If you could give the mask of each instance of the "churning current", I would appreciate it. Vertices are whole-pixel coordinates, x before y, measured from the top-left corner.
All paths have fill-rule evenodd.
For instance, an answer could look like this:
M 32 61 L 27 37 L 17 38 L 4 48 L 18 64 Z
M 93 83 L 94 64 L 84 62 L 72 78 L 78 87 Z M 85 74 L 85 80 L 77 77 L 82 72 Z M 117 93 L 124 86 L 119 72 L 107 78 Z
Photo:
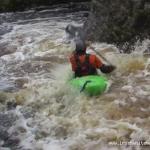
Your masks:
M 49 10 L 43 10 L 36 12 L 32 10 L 24 12 L 0 14 L 1 21 L 0 30 L 1 28 L 0 37 L 0 150 L 121 150 L 139 150 L 141 149 L 148 150 L 150 145 L 150 83 L 150 61 L 149 54 L 143 54 L 150 43 L 150 39 L 146 39 L 142 42 L 138 42 L 134 47 L 134 51 L 130 54 L 118 53 L 121 51 L 114 46 L 106 43 L 92 43 L 97 50 L 117 67 L 114 72 L 106 76 L 109 80 L 110 85 L 108 90 L 100 96 L 94 97 L 89 97 L 70 88 L 68 82 L 72 75 L 71 67 L 68 60 L 69 56 L 74 49 L 74 45 L 66 43 L 65 28 L 70 23 L 78 25 L 82 25 L 86 19 L 86 11 L 62 13 L 68 8 L 63 8 L 57 8 Z M 89 48 L 89 53 L 94 53 Z M 61 9 L 61 13 L 57 14 Z

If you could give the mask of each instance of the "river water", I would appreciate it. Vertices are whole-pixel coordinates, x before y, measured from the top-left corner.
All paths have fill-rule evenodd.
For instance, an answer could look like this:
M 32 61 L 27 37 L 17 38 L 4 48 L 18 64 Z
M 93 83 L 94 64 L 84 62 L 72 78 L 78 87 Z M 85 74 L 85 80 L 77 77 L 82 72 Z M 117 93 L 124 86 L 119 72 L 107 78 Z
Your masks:
M 150 40 L 146 39 L 141 43 L 137 42 L 132 53 L 128 54 L 119 53 L 119 50 L 113 45 L 109 45 L 106 43 L 93 43 L 93 46 L 111 62 L 118 67 L 113 73 L 106 76 L 109 80 L 110 86 L 107 92 L 98 97 L 89 97 L 71 89 L 67 83 L 72 75 L 71 69 L 68 58 L 73 50 L 73 46 L 67 43 L 65 39 L 65 27 L 70 23 L 81 25 L 86 19 L 88 11 L 77 11 L 69 12 L 67 6 L 55 8 L 36 11 L 32 10 L 24 12 L 0 14 L 1 19 L 0 32 L 0 107 L 0 150 L 127 150 L 137 150 L 144 149 L 148 150 L 150 145 L 150 79 L 150 60 L 149 55 L 144 53 L 148 48 L 150 44 Z M 108 50 L 100 50 L 106 48 Z

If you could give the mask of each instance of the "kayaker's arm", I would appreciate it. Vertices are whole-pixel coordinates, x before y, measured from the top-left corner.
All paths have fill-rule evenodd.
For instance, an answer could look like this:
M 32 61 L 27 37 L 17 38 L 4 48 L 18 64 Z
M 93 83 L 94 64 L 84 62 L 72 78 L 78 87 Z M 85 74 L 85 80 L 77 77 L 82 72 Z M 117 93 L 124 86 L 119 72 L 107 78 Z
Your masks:
M 112 65 L 107 65 L 103 64 L 100 68 L 100 70 L 104 73 L 111 73 L 116 67 Z

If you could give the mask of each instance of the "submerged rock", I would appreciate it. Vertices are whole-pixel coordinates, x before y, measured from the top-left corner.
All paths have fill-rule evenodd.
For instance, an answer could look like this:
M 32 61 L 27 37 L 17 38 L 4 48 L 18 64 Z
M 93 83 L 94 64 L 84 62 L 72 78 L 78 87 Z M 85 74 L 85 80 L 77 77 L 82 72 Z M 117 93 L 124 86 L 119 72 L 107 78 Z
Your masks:
M 88 20 L 85 24 L 85 27 L 89 36 L 90 40 L 104 42 L 110 43 L 114 43 L 118 45 L 123 45 L 127 42 L 132 43 L 136 41 L 138 39 L 136 38 L 141 39 L 145 38 L 150 37 L 150 26 L 149 28 L 150 20 L 150 1 L 148 0 L 94 0 L 92 1 L 91 10 L 91 15 L 90 15 Z

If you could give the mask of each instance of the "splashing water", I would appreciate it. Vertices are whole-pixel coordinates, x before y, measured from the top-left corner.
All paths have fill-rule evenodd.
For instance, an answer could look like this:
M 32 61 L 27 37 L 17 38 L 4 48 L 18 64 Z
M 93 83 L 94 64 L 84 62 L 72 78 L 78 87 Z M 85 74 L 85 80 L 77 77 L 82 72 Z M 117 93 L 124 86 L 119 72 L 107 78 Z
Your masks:
M 0 92 L 0 107 L 1 113 L 14 115 L 17 118 L 7 130 L 10 140 L 19 141 L 11 145 L 4 140 L 0 144 L 0 148 L 6 148 L 24 150 L 30 149 L 31 150 L 102 150 L 149 149 L 150 141 L 149 131 L 150 121 L 150 109 L 149 105 L 150 99 L 150 61 L 149 57 L 145 57 L 144 53 L 150 42 L 146 39 L 141 45 L 136 46 L 134 52 L 130 54 L 120 54 L 118 49 L 113 45 L 109 45 L 105 43 L 94 43 L 94 46 L 110 61 L 117 66 L 116 71 L 107 76 L 112 83 L 107 93 L 96 97 L 88 97 L 70 88 L 67 82 L 72 76 L 71 68 L 68 61 L 68 57 L 72 50 L 71 47 L 64 43 L 64 29 L 67 24 L 73 22 L 72 15 L 77 16 L 76 23 L 81 23 L 84 19 L 76 14 L 68 14 L 63 17 L 56 17 L 44 19 L 40 18 L 39 21 L 31 20 L 26 23 L 21 24 L 18 22 L 13 23 L 13 30 L 2 36 L 2 43 L 8 41 L 7 48 L 11 49 L 13 45 L 18 46 L 16 50 L 9 54 L 1 56 L 0 61 L 6 62 L 1 64 L 0 74 L 2 79 L 13 82 L 18 90 L 12 92 Z M 10 102 L 16 104 L 13 110 L 5 107 Z M 108 51 L 104 50 L 100 50 L 107 47 Z M 124 142 L 129 142 L 128 145 Z M 142 141 L 141 143 L 135 143 Z M 0 122 L 0 127 L 2 126 Z

